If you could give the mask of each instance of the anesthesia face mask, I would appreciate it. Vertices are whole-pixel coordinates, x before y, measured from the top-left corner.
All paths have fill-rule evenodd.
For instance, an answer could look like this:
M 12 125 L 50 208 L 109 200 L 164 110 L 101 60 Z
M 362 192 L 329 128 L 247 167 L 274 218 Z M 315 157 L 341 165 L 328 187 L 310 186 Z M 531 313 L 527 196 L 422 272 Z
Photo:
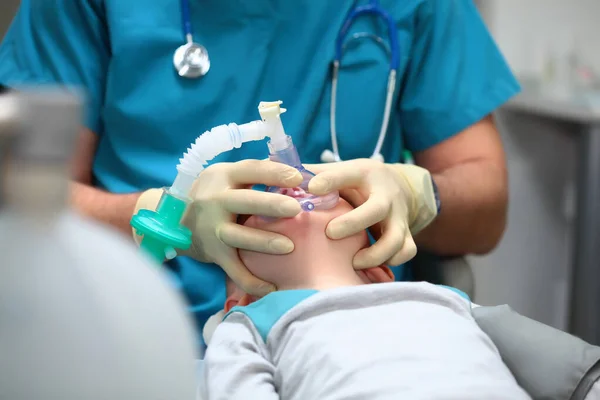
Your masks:
M 322 196 L 317 196 L 309 193 L 308 188 L 308 184 L 315 174 L 305 168 L 301 163 L 300 158 L 296 149 L 292 142 L 291 137 L 286 136 L 286 145 L 280 150 L 275 149 L 271 142 L 268 143 L 270 151 L 269 160 L 281 163 L 294 167 L 301 173 L 303 180 L 299 186 L 294 188 L 283 188 L 272 186 L 265 189 L 269 192 L 287 195 L 296 198 L 304 212 L 310 212 L 314 210 L 325 210 L 330 209 L 336 206 L 339 200 L 339 191 L 335 191 Z
M 308 193 L 308 182 L 316 175 L 302 167 L 297 169 L 301 172 L 304 179 L 300 186 L 292 188 L 267 187 L 266 191 L 285 195 L 295 198 L 299 203 L 304 212 L 310 212 L 314 210 L 325 210 L 330 209 L 336 206 L 339 200 L 339 192 L 335 191 L 323 196 L 318 196 Z

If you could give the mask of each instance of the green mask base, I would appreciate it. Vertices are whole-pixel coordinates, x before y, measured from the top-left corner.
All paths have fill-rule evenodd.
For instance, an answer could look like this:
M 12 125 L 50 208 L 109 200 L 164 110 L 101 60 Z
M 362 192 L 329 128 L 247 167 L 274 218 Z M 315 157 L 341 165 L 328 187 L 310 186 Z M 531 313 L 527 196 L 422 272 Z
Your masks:
M 157 263 L 162 264 L 165 260 L 174 258 L 177 254 L 177 249 L 186 250 L 190 248 L 192 243 L 192 232 L 180 223 L 187 208 L 188 202 L 172 195 L 165 191 L 162 196 L 156 211 L 147 210 L 145 209 L 139 210 L 137 214 L 132 217 L 130 224 L 136 231 L 137 234 L 143 236 L 142 242 L 140 247 L 154 259 Z

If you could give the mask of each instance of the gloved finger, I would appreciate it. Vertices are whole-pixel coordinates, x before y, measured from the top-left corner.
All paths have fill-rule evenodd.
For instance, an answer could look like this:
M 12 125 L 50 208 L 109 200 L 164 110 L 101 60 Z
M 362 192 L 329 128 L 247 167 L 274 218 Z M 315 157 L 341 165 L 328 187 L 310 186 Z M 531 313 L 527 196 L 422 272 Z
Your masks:
M 362 272 L 363 270 L 371 283 L 386 283 L 393 282 L 395 278 L 392 271 L 386 266 L 381 266 L 379 267 L 370 268 L 358 271 Z
M 408 229 L 405 224 L 399 223 L 386 224 L 382 235 L 374 244 L 367 248 L 361 250 L 354 256 L 353 263 L 355 269 L 363 269 L 378 266 L 384 264 L 397 265 L 387 262 L 393 257 L 403 248 Z
M 282 255 L 290 253 L 294 250 L 294 244 L 288 237 L 275 233 L 248 227 L 231 222 L 222 224 L 217 231 L 217 237 L 226 245 L 233 248 L 252 251 L 261 253 L 277 255 Z
M 385 219 L 390 212 L 391 204 L 385 197 L 373 195 L 365 203 L 349 212 L 335 218 L 329 222 L 326 229 L 326 233 L 329 238 L 335 240 L 351 236 L 366 229 L 375 224 Z
M 315 174 L 318 174 L 330 169 L 339 167 L 340 163 L 321 163 L 319 164 L 303 164 L 304 168 L 311 172 Z
M 217 262 L 217 263 L 237 285 L 241 289 L 248 294 L 261 297 L 276 290 L 276 287 L 272 284 L 264 281 L 251 274 L 239 258 L 237 251 L 232 249 L 232 253 L 227 252 L 226 256 L 221 257 Z
M 406 237 L 403 245 L 400 251 L 395 254 L 388 262 L 391 265 L 399 265 L 405 263 L 409 261 L 416 256 L 417 252 L 417 247 L 413 237 L 409 233 Z
M 340 166 L 336 168 L 329 169 L 319 173 L 310 180 L 308 186 L 308 191 L 311 193 L 319 196 L 324 195 L 336 190 L 359 187 L 363 183 L 364 174 L 362 170 L 358 168 L 344 168 Z
M 230 213 L 241 215 L 245 214 L 252 215 L 259 215 L 268 217 L 285 218 L 290 218 L 295 216 L 302 211 L 301 207 L 297 200 L 281 194 L 264 192 L 250 189 L 235 189 L 225 191 L 217 197 L 217 201 L 221 202 L 224 209 Z
M 366 199 L 360 192 L 359 190 L 355 189 L 343 189 L 339 191 L 340 196 L 344 199 L 351 205 L 355 208 L 360 206 L 365 203 Z
M 363 284 L 368 284 L 372 283 L 372 282 L 365 272 L 367 270 L 356 270 L 356 273 Z
M 243 160 L 229 165 L 230 170 L 229 175 L 230 183 L 234 185 L 248 185 L 261 184 L 269 186 L 294 187 L 299 185 L 303 179 L 301 174 L 297 169 L 281 163 L 265 160 Z
M 375 224 L 369 228 L 368 229 L 369 232 L 374 239 L 377 240 L 382 237 L 383 231 L 383 224 L 384 220 L 382 222 Z

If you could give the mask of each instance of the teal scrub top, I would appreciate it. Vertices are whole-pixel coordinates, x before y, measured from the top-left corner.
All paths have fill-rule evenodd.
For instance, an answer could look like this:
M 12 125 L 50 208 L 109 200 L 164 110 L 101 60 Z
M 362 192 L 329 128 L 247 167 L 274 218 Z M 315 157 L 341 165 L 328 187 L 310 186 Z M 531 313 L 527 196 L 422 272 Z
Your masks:
M 336 36 L 354 1 L 350 0 L 190 0 L 195 40 L 207 47 L 211 60 L 211 70 L 203 79 L 183 79 L 176 74 L 172 59 L 174 50 L 185 42 L 179 0 L 24 0 L 0 48 L 0 84 L 15 88 L 40 84 L 64 84 L 87 89 L 86 126 L 99 136 L 99 145 L 92 169 L 97 186 L 113 193 L 128 193 L 172 184 L 180 156 L 199 134 L 218 125 L 233 122 L 242 123 L 258 119 L 257 105 L 261 101 L 283 100 L 288 111 L 283 117 L 284 127 L 293 138 L 304 163 L 319 163 L 322 150 L 331 149 L 329 125 L 331 63 Z M 471 0 L 383 0 L 379 2 L 396 20 L 400 50 L 400 67 L 389 128 L 382 152 L 387 162 L 400 162 L 402 150 L 420 151 L 434 146 L 485 117 L 520 89 Z M 376 143 L 382 119 L 389 62 L 386 51 L 374 41 L 362 40 L 349 43 L 342 61 L 337 108 L 338 138 L 342 159 L 370 157 Z M 225 303 L 224 274 L 220 268 L 180 257 L 170 265 L 177 281 L 186 296 L 199 327 Z M 267 144 L 258 141 L 220 156 L 214 161 L 235 161 L 245 158 L 266 158 Z M 369 16 L 358 19 L 350 33 L 367 31 L 388 39 L 384 22 Z

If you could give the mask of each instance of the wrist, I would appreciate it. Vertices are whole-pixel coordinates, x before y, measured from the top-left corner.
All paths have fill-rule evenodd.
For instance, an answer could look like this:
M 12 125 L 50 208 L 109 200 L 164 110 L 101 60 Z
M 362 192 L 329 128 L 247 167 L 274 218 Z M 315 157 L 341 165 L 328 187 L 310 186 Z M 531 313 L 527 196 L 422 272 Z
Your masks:
M 121 194 L 116 194 L 107 192 L 82 183 L 72 181 L 70 184 L 70 204 L 72 208 L 82 215 L 112 226 L 123 233 L 127 234 L 130 230 L 129 222 L 131 218 L 132 212 L 140 195 L 139 193 Z
M 392 164 L 391 166 L 404 185 L 406 189 L 408 212 L 408 219 L 410 231 L 414 235 L 418 233 L 430 224 L 438 214 L 441 207 L 437 186 L 430 172 L 424 168 L 415 165 L 399 164 Z
M 145 209 L 153 211 L 157 211 L 156 210 L 163 193 L 163 189 L 153 188 L 154 189 L 149 189 L 141 193 L 137 200 L 132 214 L 130 218 L 138 213 L 139 210 Z M 140 245 L 143 236 L 138 235 L 135 229 L 131 227 L 132 236 L 135 242 Z

